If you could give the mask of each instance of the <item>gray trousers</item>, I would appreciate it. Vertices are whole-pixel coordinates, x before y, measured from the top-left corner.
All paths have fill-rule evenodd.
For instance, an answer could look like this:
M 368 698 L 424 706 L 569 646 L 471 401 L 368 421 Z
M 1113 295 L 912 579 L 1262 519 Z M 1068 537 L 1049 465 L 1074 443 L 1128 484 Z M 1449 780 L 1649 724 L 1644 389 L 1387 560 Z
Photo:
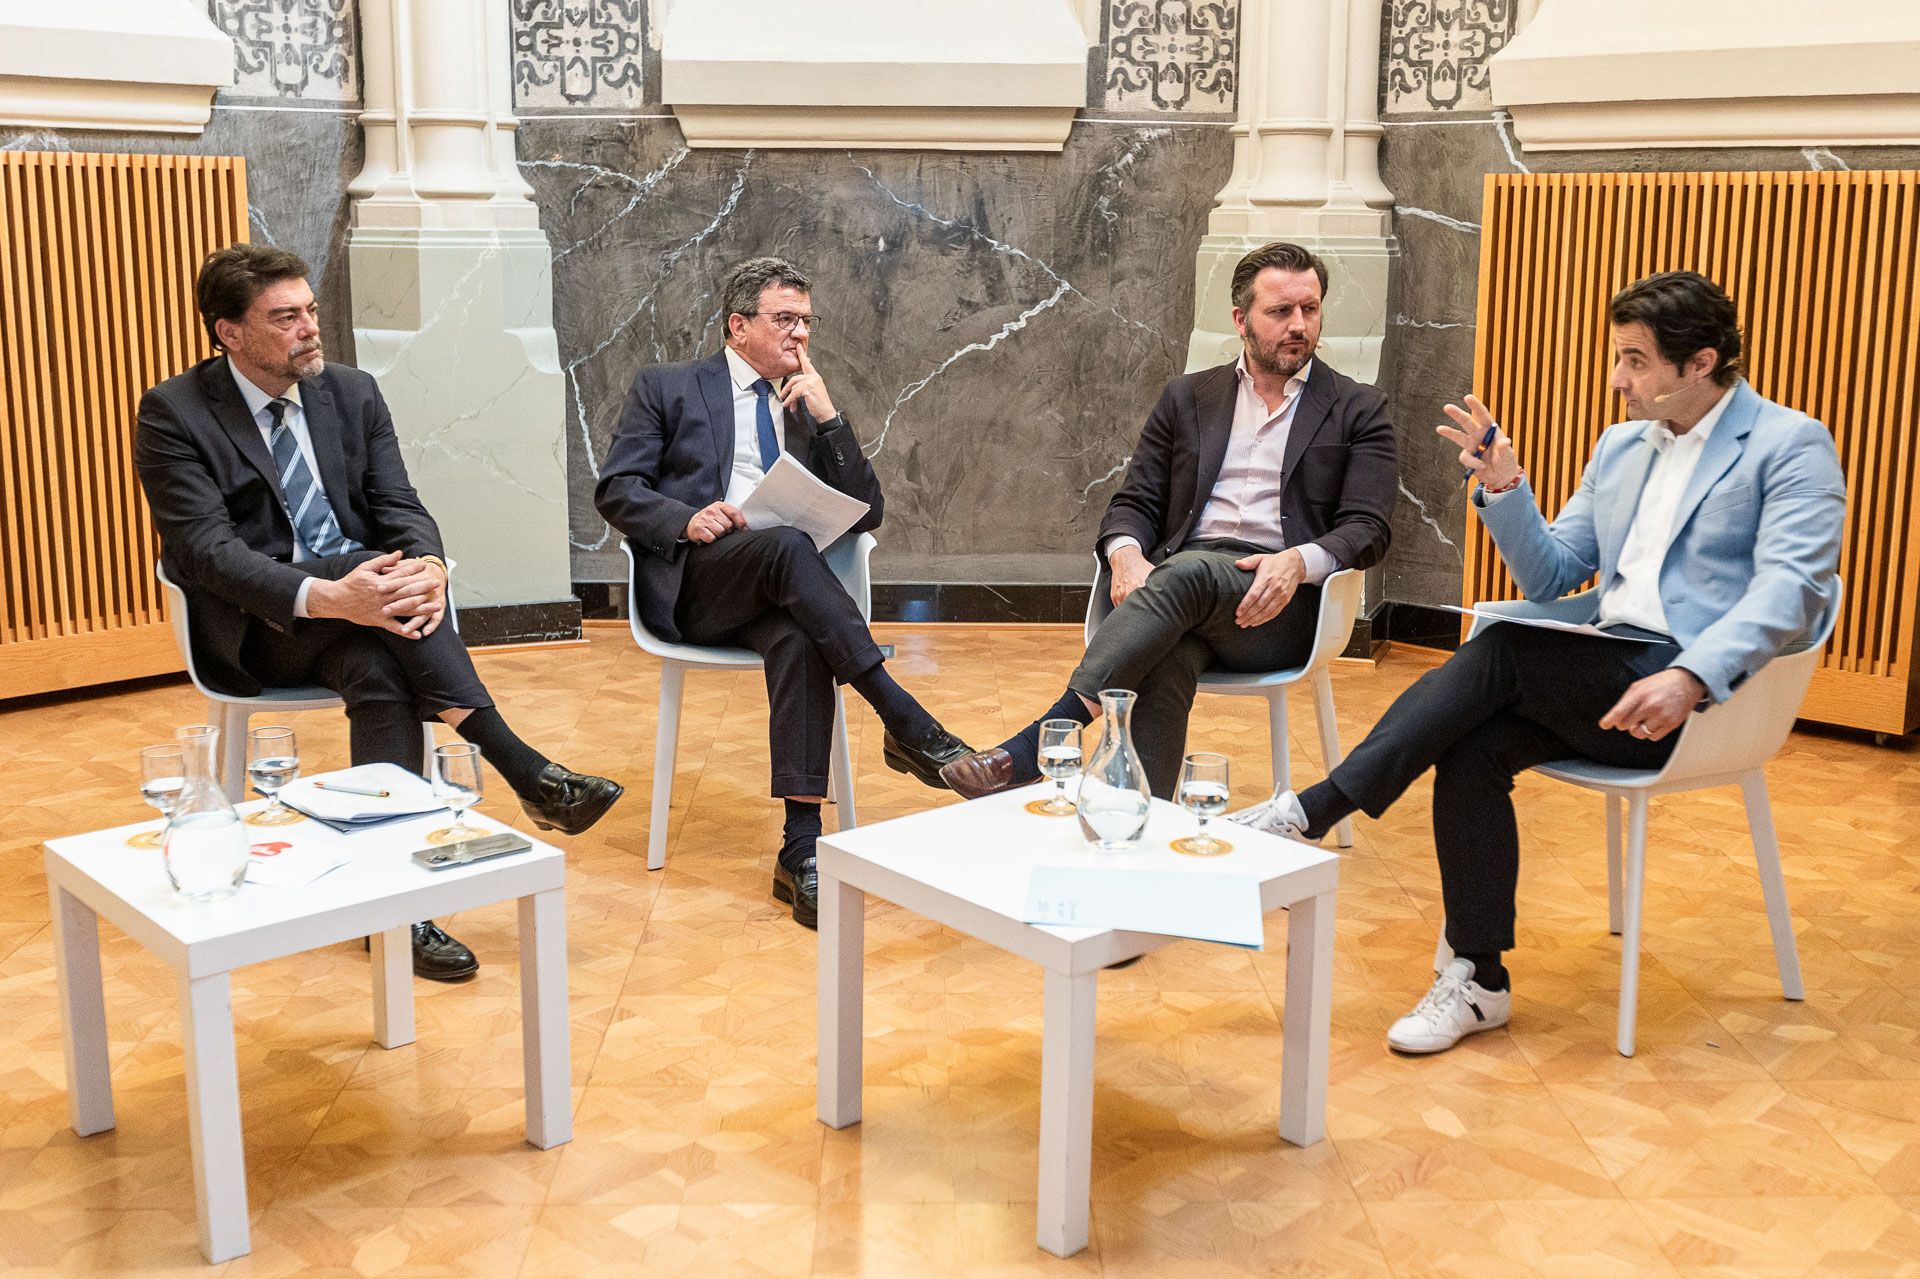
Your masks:
M 1154 796 L 1172 798 L 1185 748 L 1189 716 L 1199 677 L 1209 666 L 1236 672 L 1264 672 L 1302 665 L 1310 655 L 1319 612 L 1320 587 L 1304 584 L 1278 616 L 1255 628 L 1240 627 L 1234 612 L 1254 580 L 1254 572 L 1234 567 L 1236 559 L 1263 551 L 1249 544 L 1223 539 L 1195 543 L 1169 557 L 1100 625 L 1069 682 L 1069 689 L 1096 702 L 1102 689 L 1125 688 L 1137 693 L 1132 730 Z

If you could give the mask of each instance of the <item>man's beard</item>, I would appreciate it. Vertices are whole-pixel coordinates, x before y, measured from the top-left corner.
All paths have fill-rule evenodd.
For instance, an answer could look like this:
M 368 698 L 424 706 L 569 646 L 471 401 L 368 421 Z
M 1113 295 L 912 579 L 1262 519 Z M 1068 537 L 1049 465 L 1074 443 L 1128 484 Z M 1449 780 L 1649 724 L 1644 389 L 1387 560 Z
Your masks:
M 1279 378 L 1293 378 L 1311 359 L 1313 348 L 1311 343 L 1303 343 L 1300 347 L 1286 348 L 1277 342 L 1264 348 L 1255 343 L 1248 344 L 1248 352 L 1251 362 L 1263 372 Z
M 290 351 L 287 364 L 287 373 L 297 380 L 308 379 L 318 375 L 324 368 L 325 364 L 323 345 L 317 340 L 311 343 L 296 347 Z

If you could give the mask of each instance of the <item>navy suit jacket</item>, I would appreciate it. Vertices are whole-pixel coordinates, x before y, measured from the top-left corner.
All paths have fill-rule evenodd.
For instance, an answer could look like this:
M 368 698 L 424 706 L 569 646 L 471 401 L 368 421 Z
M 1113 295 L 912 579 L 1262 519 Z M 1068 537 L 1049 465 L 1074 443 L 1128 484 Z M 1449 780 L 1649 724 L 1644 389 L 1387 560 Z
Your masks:
M 687 549 L 686 527 L 695 512 L 723 498 L 733 466 L 735 429 L 732 388 L 724 350 L 701 360 L 642 368 L 631 385 L 596 488 L 595 503 L 602 517 L 630 541 L 635 553 L 635 599 L 647 628 L 671 643 L 681 639 L 675 619 Z M 881 525 L 884 498 L 874 473 L 845 417 L 816 425 L 803 407 L 785 413 L 783 449 L 823 482 L 871 506 L 852 531 L 865 532 Z

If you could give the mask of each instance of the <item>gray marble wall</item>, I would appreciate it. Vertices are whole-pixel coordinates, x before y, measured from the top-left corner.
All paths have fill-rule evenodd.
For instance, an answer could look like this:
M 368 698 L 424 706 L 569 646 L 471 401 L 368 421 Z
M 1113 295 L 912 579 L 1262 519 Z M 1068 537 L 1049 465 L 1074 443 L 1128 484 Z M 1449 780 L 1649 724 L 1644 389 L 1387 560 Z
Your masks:
M 910 152 L 689 151 L 660 97 L 641 0 L 512 0 L 522 172 L 534 186 L 553 248 L 556 325 L 568 386 L 574 576 L 581 583 L 625 578 L 617 540 L 592 508 L 592 487 L 626 389 L 640 366 L 713 353 L 722 339 L 716 292 L 729 263 L 767 251 L 793 257 L 815 280 L 815 359 L 881 475 L 889 501 L 875 577 L 894 582 L 1060 583 L 1086 580 L 1095 528 L 1143 420 L 1167 379 L 1180 371 L 1192 317 L 1192 264 L 1210 205 L 1230 170 L 1239 5 L 1201 0 L 1109 0 L 1088 70 L 1092 102 L 1062 154 Z
M 1388 390 L 1399 435 L 1403 490 L 1386 569 L 1386 598 L 1397 603 L 1436 605 L 1460 602 L 1463 565 L 1460 543 L 1468 516 L 1455 453 L 1432 434 L 1444 404 L 1472 390 L 1483 175 L 1508 172 L 1694 171 L 1920 167 L 1920 149 L 1665 150 L 1523 153 L 1485 88 L 1484 62 L 1511 34 L 1511 0 L 1386 0 L 1383 177 L 1395 196 L 1395 231 L 1401 246 L 1399 304 L 1389 332 L 1386 365 L 1393 372 Z

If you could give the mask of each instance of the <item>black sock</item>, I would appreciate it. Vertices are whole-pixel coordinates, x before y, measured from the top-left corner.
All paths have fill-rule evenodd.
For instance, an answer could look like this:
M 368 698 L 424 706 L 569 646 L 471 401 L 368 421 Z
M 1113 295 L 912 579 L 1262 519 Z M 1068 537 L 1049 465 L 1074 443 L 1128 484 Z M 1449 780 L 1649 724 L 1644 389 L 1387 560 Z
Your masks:
M 1357 810 L 1358 806 L 1340 790 L 1332 780 L 1328 778 L 1299 793 L 1298 797 L 1307 819 L 1306 838 L 1316 840 L 1322 838 L 1334 825 Z
M 1473 981 L 1490 992 L 1506 992 L 1510 986 L 1510 975 L 1501 961 L 1500 952 L 1477 954 L 1456 953 L 1456 958 L 1466 959 L 1474 965 Z
M 850 686 L 872 706 L 888 732 L 900 743 L 916 746 L 924 742 L 940 727 L 937 721 L 902 687 L 888 673 L 884 662 L 879 662 L 851 682 Z
M 471 710 L 454 729 L 461 737 L 479 747 L 482 757 L 498 771 L 516 793 L 524 797 L 533 794 L 540 773 L 552 761 L 519 739 L 494 706 Z
M 1013 760 L 1013 778 L 1016 783 L 1029 782 L 1039 778 L 1038 754 L 1041 726 L 1047 719 L 1070 719 L 1084 726 L 1091 723 L 1093 718 L 1079 694 L 1069 688 L 1055 704 L 1039 718 L 1013 737 L 1000 744 L 1000 749 L 1006 750 Z
M 783 801 L 786 815 L 783 830 L 783 845 L 778 856 L 779 863 L 789 871 L 797 871 L 805 858 L 814 854 L 815 842 L 822 831 L 822 812 L 820 803 L 788 798 Z

